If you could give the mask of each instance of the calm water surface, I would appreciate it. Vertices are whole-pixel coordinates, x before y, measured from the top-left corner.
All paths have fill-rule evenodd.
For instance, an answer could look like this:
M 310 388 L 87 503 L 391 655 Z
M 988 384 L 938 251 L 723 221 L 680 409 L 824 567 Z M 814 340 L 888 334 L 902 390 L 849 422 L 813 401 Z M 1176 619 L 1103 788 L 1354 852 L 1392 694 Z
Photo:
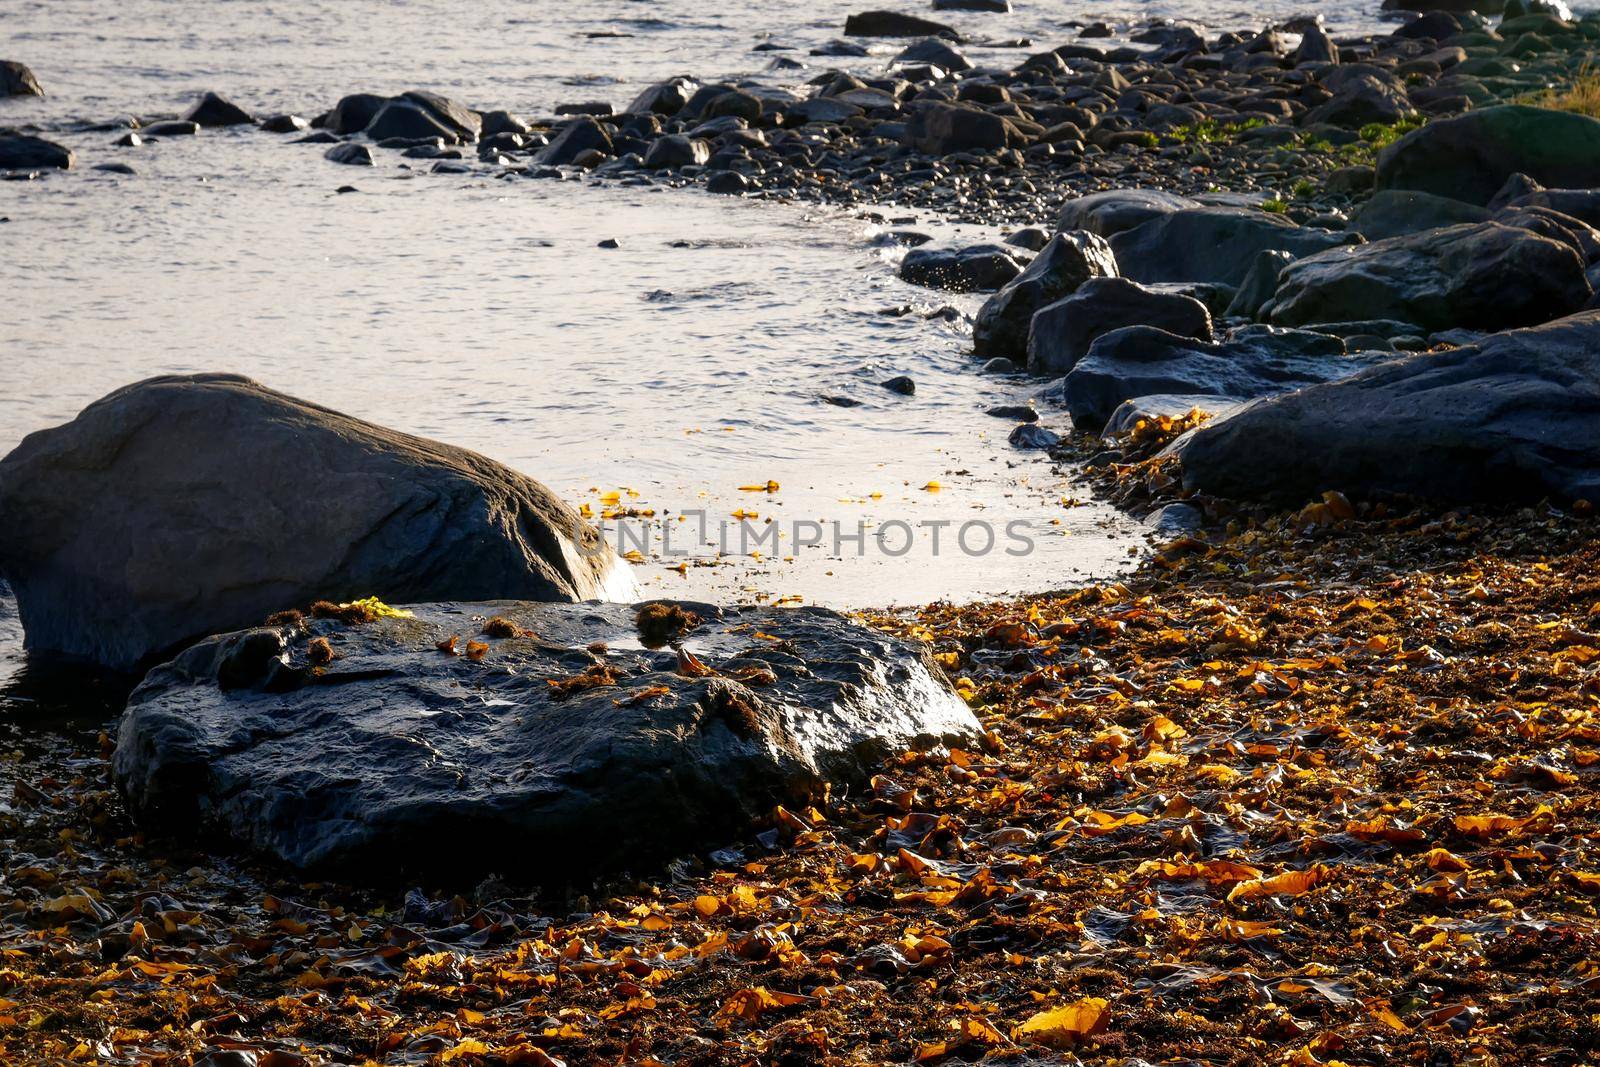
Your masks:
M 0 124 L 37 124 L 75 147 L 81 169 L 32 182 L 0 182 L 0 242 L 10 265 L 0 327 L 0 452 L 123 383 L 170 371 L 229 370 L 362 417 L 479 450 L 543 480 L 600 516 L 612 500 L 689 530 L 695 567 L 647 548 L 638 572 L 648 594 L 872 606 L 1042 590 L 1116 572 L 1139 539 L 1134 525 L 1103 507 L 1076 504 L 1087 493 L 1046 461 L 1005 444 L 1011 424 L 983 415 L 987 406 L 1025 401 L 1036 385 L 973 374 L 965 324 L 932 314 L 946 305 L 969 315 L 979 303 L 902 286 L 875 227 L 855 216 L 671 191 L 409 171 L 390 153 L 372 171 L 333 166 L 316 149 L 255 132 L 217 131 L 125 151 L 74 123 L 179 112 L 203 89 L 219 89 L 257 112 L 317 113 L 345 93 L 427 87 L 474 105 L 545 114 L 562 101 L 605 100 L 622 107 L 643 85 L 678 72 L 792 84 L 828 67 L 880 72 L 899 44 L 879 41 L 866 59 L 810 58 L 862 3 L 707 2 L 321 2 L 12 0 L 4 14 L 0 54 L 29 63 L 49 97 L 0 102 Z M 1074 21 L 1176 16 L 1231 29 L 1319 9 L 1336 33 L 1376 28 L 1375 3 L 1019 3 L 1011 16 L 950 13 L 975 61 L 998 64 L 1075 37 Z M 738 511 L 759 534 L 770 519 L 869 531 L 868 550 L 794 547 L 750 552 L 716 534 Z M 1025 556 L 933 548 L 925 523 L 1026 523 L 1034 549 Z M 904 556 L 874 550 L 870 534 L 898 521 L 917 530 Z M 19 663 L 14 614 L 0 600 L 0 675 Z M 761 42 L 784 44 L 809 70 L 773 72 Z M 915 397 L 897 397 L 876 384 L 899 373 L 917 380 Z M 136 178 L 91 170 L 111 159 L 133 163 Z M 823 395 L 852 397 L 860 407 L 831 406 Z M 775 493 L 742 490 L 772 480 Z

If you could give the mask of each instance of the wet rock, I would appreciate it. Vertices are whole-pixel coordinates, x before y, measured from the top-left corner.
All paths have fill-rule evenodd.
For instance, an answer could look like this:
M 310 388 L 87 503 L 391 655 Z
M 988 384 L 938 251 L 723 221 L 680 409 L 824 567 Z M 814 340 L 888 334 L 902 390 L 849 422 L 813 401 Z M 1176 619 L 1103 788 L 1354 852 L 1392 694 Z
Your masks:
M 1186 485 L 1210 493 L 1294 504 L 1332 489 L 1354 495 L 1400 493 L 1450 502 L 1532 501 L 1548 495 L 1561 503 L 1600 499 L 1600 312 L 1587 312 L 1534 328 L 1499 334 L 1459 349 L 1404 358 L 1380 365 L 1340 383 L 1318 386 L 1257 404 L 1216 426 L 1199 430 L 1180 447 Z
M 340 144 L 341 138 L 325 129 L 321 129 L 292 141 L 293 144 Z
M 141 132 L 148 138 L 155 138 L 189 136 L 197 136 L 201 128 L 198 123 L 188 120 L 170 120 L 156 122 L 143 127 Z
M 651 169 L 679 168 L 692 165 L 702 165 L 710 158 L 710 147 L 705 141 L 680 135 L 668 135 L 660 138 L 653 143 L 644 158 L 644 166 Z
M 932 0 L 932 9 L 936 11 L 956 10 L 992 13 L 1007 13 L 1011 11 L 1010 0 Z
M 480 137 L 482 129 L 482 119 L 476 112 L 450 99 L 429 91 L 411 90 L 402 94 L 399 100 L 410 102 L 426 111 L 439 123 L 455 133 L 456 139 L 465 142 L 474 142 Z
M 744 175 L 734 171 L 718 171 L 707 179 L 705 186 L 707 192 L 724 195 L 742 195 L 751 188 L 751 183 Z
M 70 423 L 29 435 L 0 465 L 0 570 L 15 590 L 29 650 L 83 658 L 122 671 L 198 637 L 259 623 L 269 614 L 325 598 L 341 601 L 375 595 L 399 601 L 451 596 L 570 600 L 632 593 L 632 578 L 594 531 L 542 485 L 474 453 L 392 431 L 296 400 L 234 374 L 159 377 L 125 387 L 92 404 Z
M 211 638 L 150 673 L 129 700 L 118 731 L 114 780 L 145 832 L 243 849 L 294 867 L 384 886 L 412 878 L 467 880 L 489 873 L 554 886 L 625 869 L 637 872 L 679 854 L 723 845 L 780 802 L 799 808 L 828 785 L 860 786 L 883 758 L 910 748 L 975 743 L 982 729 L 923 650 L 823 609 L 720 608 L 698 603 L 675 605 L 698 619 L 680 639 L 706 674 L 685 669 L 673 648 L 643 648 L 635 606 L 498 602 L 410 604 L 413 616 L 352 625 L 317 619 L 306 629 L 258 629 Z M 310 665 L 312 641 L 326 640 L 335 658 L 319 668 Z M 438 650 L 453 641 L 459 654 L 470 640 L 484 642 L 480 659 Z M 506 637 L 479 636 L 485 617 L 504 620 Z
M 1502 11 L 1503 22 L 1507 22 L 1531 15 L 1544 14 L 1569 22 L 1573 17 L 1571 9 L 1561 0 L 1507 0 Z
M 985 414 L 989 416 L 1015 422 L 1033 423 L 1038 421 L 1039 415 L 1035 409 L 1027 405 L 1001 405 L 986 409 Z
M 1051 232 L 1041 227 L 1026 227 L 1006 236 L 1004 240 L 1006 244 L 1017 246 L 1036 253 L 1042 249 L 1051 240 Z
M 549 145 L 539 151 L 534 157 L 534 164 L 556 166 L 575 164 L 582 153 L 592 150 L 609 154 L 613 150 L 612 139 L 603 126 L 590 116 L 580 116 L 566 123 L 551 140 Z
M 496 110 L 483 114 L 481 136 L 488 138 L 505 132 L 525 136 L 532 132 L 528 124 L 519 117 L 505 110 Z
M 796 126 L 811 123 L 840 123 L 863 114 L 863 108 L 849 102 L 827 97 L 815 97 L 810 99 L 789 104 L 784 110 L 785 125 Z
M 1091 279 L 1117 276 L 1117 262 L 1104 238 L 1084 231 L 1071 231 L 1056 235 L 1019 276 L 1007 284 L 984 304 L 976 317 L 973 334 L 975 355 L 982 357 L 1004 357 L 1020 363 L 1027 359 L 1030 323 L 1040 309 L 1070 295 Z
M 1216 418 L 1228 415 L 1244 406 L 1249 401 L 1213 394 L 1152 394 L 1129 399 L 1116 408 L 1101 431 L 1103 437 L 1110 439 L 1132 431 L 1142 422 L 1153 423 L 1163 418 L 1178 419 L 1197 411 Z
M 1063 397 L 1076 426 L 1097 431 L 1123 401 L 1151 394 L 1211 394 L 1243 399 L 1265 396 L 1351 375 L 1367 364 L 1346 355 L 1344 340 L 1330 335 L 1262 326 L 1245 327 L 1214 343 L 1173 335 L 1152 327 L 1137 326 L 1111 332 L 1099 338 L 1063 381 Z
M 72 150 L 59 144 L 34 136 L 0 130 L 0 169 L 34 170 L 39 169 L 70 169 L 75 165 L 76 157 Z
M 45 96 L 42 88 L 31 70 L 21 62 L 10 60 L 0 60 L 0 97 L 13 96 Z
M 915 394 L 916 389 L 914 381 L 910 377 L 902 375 L 891 378 L 880 383 L 881 387 L 891 392 L 904 396 L 910 396 Z
M 457 131 L 439 120 L 432 112 L 408 100 L 396 99 L 385 104 L 365 130 L 366 135 L 375 141 L 396 138 L 413 140 L 438 139 L 453 144 L 459 139 Z
M 1170 334 L 1209 341 L 1213 337 L 1211 316 L 1205 305 L 1190 296 L 1155 292 L 1125 278 L 1089 279 L 1071 296 L 1042 308 L 1032 318 L 1027 343 L 1027 367 L 1032 374 L 1056 376 L 1072 370 L 1097 338 L 1118 329 L 1140 325 L 1156 327 Z
M 113 142 L 114 146 L 121 147 L 137 147 L 141 146 L 145 143 L 143 138 L 137 132 L 129 131 Z
M 1549 208 L 1582 221 L 1591 226 L 1600 226 L 1600 189 L 1547 189 L 1523 175 L 1514 175 L 1489 204 L 1489 210 L 1497 211 L 1506 208 L 1537 207 Z
M 973 65 L 965 55 L 948 42 L 936 37 L 929 37 L 908 46 L 892 59 L 893 65 L 930 64 L 946 72 L 955 73 L 972 69 Z
M 96 171 L 119 174 L 127 176 L 135 176 L 137 173 L 134 167 L 126 163 L 115 162 L 96 164 L 92 169 Z
M 848 15 L 843 33 L 848 36 L 889 37 L 923 37 L 936 36 L 959 40 L 959 36 L 953 28 L 938 22 L 920 17 L 896 12 L 878 10 Z
M 261 124 L 261 129 L 266 132 L 284 134 L 302 132 L 310 128 L 308 121 L 300 116 L 292 114 L 279 114 L 263 120 Z
M 1057 446 L 1061 439 L 1059 435 L 1033 423 L 1020 423 L 1009 433 L 1008 442 L 1012 447 L 1025 450 L 1046 450 Z
M 598 101 L 558 104 L 553 113 L 559 117 L 578 115 L 587 115 L 595 117 L 605 117 L 613 115 L 613 106 L 608 102 Z
M 1068 201 L 1061 210 L 1057 225 L 1062 230 L 1082 229 L 1108 238 L 1151 221 L 1183 210 L 1200 208 L 1199 202 L 1167 191 L 1152 189 L 1121 189 L 1098 193 Z
M 1274 250 L 1267 250 L 1259 253 L 1225 313 L 1228 318 L 1256 319 L 1263 306 L 1271 300 L 1276 293 L 1283 268 L 1294 260 L 1286 253 Z
M 1326 252 L 1290 264 L 1282 273 L 1279 291 L 1262 315 L 1283 326 L 1366 318 L 1397 318 L 1434 331 L 1456 327 L 1502 329 L 1547 321 L 1579 309 L 1592 295 L 1583 260 L 1570 246 L 1521 228 L 1487 222 L 1454 226 Z
M 1306 28 L 1300 44 L 1290 58 L 1291 63 L 1297 66 L 1305 64 L 1336 64 L 1340 61 L 1338 48 L 1320 26 L 1313 25 Z
M 359 133 L 366 128 L 389 101 L 388 97 L 363 93 L 348 95 L 340 99 L 333 109 L 321 118 L 320 125 L 331 133 L 345 135 Z
M 1260 253 L 1271 249 L 1301 258 L 1351 241 L 1352 237 L 1297 226 L 1277 215 L 1248 208 L 1222 207 L 1196 207 L 1161 214 L 1137 226 L 1111 235 L 1110 242 L 1124 276 L 1140 282 L 1205 281 L 1239 287 Z
M 1387 189 L 1375 193 L 1351 218 L 1349 228 L 1372 242 L 1427 230 L 1465 223 L 1480 222 L 1489 218 L 1489 212 L 1483 208 L 1446 197 L 1416 191 Z
M 361 166 L 375 166 L 375 160 L 368 145 L 357 142 L 346 142 L 331 147 L 324 154 L 325 158 L 337 164 Z
M 997 290 L 1016 278 L 1023 272 L 1026 256 L 1015 248 L 994 244 L 979 244 L 964 247 L 930 246 L 917 247 L 907 253 L 900 266 L 899 275 L 906 282 L 931 288 L 964 292 Z
M 670 116 L 680 113 L 699 87 L 698 83 L 686 77 L 676 77 L 653 85 L 642 92 L 624 110 L 629 113 L 650 113 Z
M 214 92 L 206 92 L 196 104 L 182 117 L 186 120 L 194 122 L 202 127 L 225 127 L 237 125 L 253 125 L 256 120 L 252 114 L 226 98 Z
M 1018 373 L 1020 368 L 1010 359 L 1003 357 L 994 357 L 986 361 L 980 369 L 980 373 L 991 375 L 1008 375 Z
M 1600 121 L 1577 114 L 1518 105 L 1508 105 L 1475 110 L 1454 118 L 1437 120 L 1403 137 L 1380 152 L 1377 165 L 1376 188 L 1417 190 L 1486 206 L 1512 175 L 1521 173 L 1546 186 L 1580 188 L 1592 185 L 1600 171 Z
M 906 126 L 903 144 L 925 154 L 942 156 L 958 152 L 991 151 L 1025 143 L 1025 138 L 1013 123 L 1003 116 L 972 107 L 933 103 L 914 106 Z

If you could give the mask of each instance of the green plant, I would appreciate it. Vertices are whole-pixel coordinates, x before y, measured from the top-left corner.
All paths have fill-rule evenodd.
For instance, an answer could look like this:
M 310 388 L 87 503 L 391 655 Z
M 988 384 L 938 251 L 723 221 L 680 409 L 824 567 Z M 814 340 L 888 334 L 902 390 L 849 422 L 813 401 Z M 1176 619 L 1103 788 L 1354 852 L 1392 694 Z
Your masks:
M 1274 198 L 1263 201 L 1260 206 L 1263 211 L 1276 214 L 1283 214 L 1287 212 L 1289 206 L 1287 202 L 1283 200 Z

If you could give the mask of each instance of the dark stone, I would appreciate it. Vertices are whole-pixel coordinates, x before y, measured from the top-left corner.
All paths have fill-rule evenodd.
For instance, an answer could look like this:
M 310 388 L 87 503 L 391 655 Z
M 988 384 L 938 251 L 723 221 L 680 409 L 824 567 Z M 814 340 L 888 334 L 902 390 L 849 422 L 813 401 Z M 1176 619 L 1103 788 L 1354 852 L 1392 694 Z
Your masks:
M 1004 419 L 1015 422 L 1033 423 L 1038 421 L 1039 415 L 1035 409 L 1027 405 L 1003 405 L 988 408 L 985 413 L 989 416 Z
M 948 73 L 954 73 L 972 69 L 973 65 L 967 57 L 948 42 L 936 37 L 929 37 L 909 45 L 893 58 L 892 64 L 899 66 L 915 64 L 931 64 Z
M 1593 184 L 1600 171 L 1600 121 L 1577 114 L 1518 105 L 1507 105 L 1476 110 L 1453 118 L 1436 120 L 1398 140 L 1380 152 L 1377 165 L 1376 188 L 1420 190 L 1478 205 L 1487 205 L 1514 174 L 1523 174 L 1548 187 L 1582 188 Z
M 331 133 L 345 135 L 359 133 L 366 128 L 389 101 L 387 97 L 371 94 L 353 94 L 343 97 L 323 119 L 321 126 Z
M 1578 310 L 1592 295 L 1583 260 L 1571 246 L 1524 229 L 1490 221 L 1449 227 L 1331 251 L 1297 261 L 1283 270 L 1277 295 L 1262 314 L 1283 326 L 1368 318 L 1388 318 L 1411 322 L 1431 331 L 1455 327 L 1503 329 L 1544 322 Z
M 324 599 L 346 601 L 374 595 L 393 600 L 500 596 L 560 601 L 632 594 L 632 576 L 576 513 L 538 483 L 472 452 L 388 430 L 288 397 L 235 374 L 159 377 L 125 387 L 92 404 L 70 423 L 29 435 L 0 465 L 0 572 L 13 586 L 30 651 L 78 657 L 124 671 L 201 636 L 258 624 L 269 614 Z
M 666 135 L 656 140 L 651 146 L 643 161 L 645 167 L 651 169 L 673 169 L 693 165 L 702 165 L 710 158 L 710 146 L 704 141 L 680 135 Z
M 843 32 L 847 36 L 886 37 L 921 37 L 936 36 L 959 40 L 959 36 L 953 28 L 935 21 L 911 15 L 888 11 L 878 10 L 848 15 Z
M 641 92 L 624 111 L 631 113 L 651 113 L 670 116 L 682 111 L 699 87 L 693 80 L 683 77 L 677 77 L 656 84 Z
M 1026 140 L 1016 126 L 1005 117 L 971 107 L 935 103 L 915 106 L 912 110 L 903 141 L 906 146 L 929 155 L 947 155 L 958 152 L 991 151 L 1024 144 Z
M 1056 235 L 1019 276 L 986 301 L 975 320 L 973 335 L 975 355 L 982 357 L 1004 357 L 1020 363 L 1027 359 L 1030 324 L 1038 310 L 1071 294 L 1091 279 L 1117 276 L 1117 262 L 1104 238 L 1082 231 L 1071 231 Z
M 1313 25 L 1306 28 L 1303 33 L 1301 43 L 1291 57 L 1291 63 L 1298 65 L 1315 63 L 1336 64 L 1340 61 L 1338 48 L 1320 26 Z
M 415 104 L 425 110 L 440 124 L 453 131 L 457 139 L 464 142 L 477 141 L 482 131 L 482 119 L 477 113 L 454 101 L 435 93 L 417 90 L 404 92 L 399 99 Z
M 609 102 L 597 101 L 593 102 L 570 103 L 557 105 L 554 112 L 556 116 L 587 115 L 597 117 L 605 117 L 613 115 L 613 107 Z
M 863 114 L 863 109 L 854 104 L 828 97 L 815 97 L 810 99 L 789 104 L 784 110 L 785 125 L 795 126 L 811 123 L 841 123 Z
M 411 101 L 402 98 L 390 101 L 379 111 L 365 131 L 366 135 L 374 141 L 380 141 L 390 138 L 400 138 L 413 140 L 440 139 L 448 143 L 456 143 L 459 139 L 457 131 L 439 120 L 431 111 Z
M 0 131 L 0 169 L 72 169 L 76 160 L 75 155 L 71 149 L 42 138 L 16 133 Z
M 603 126 L 590 116 L 579 116 L 565 124 L 551 140 L 550 144 L 534 155 L 534 163 L 541 165 L 570 165 L 576 162 L 581 154 L 587 151 L 594 150 L 609 154 L 613 149 L 611 138 Z
M 1428 193 L 1406 190 L 1387 189 L 1375 193 L 1351 218 L 1348 228 L 1373 242 L 1426 230 L 1467 223 L 1486 221 L 1490 213 L 1479 206 Z
M 337 164 L 363 166 L 375 166 L 375 161 L 369 146 L 358 142 L 346 142 L 331 147 L 325 153 L 325 158 Z
M 109 162 L 95 165 L 92 170 L 119 174 L 127 176 L 134 176 L 138 173 L 130 164 L 118 162 Z
M 1108 238 L 1153 220 L 1183 210 L 1202 207 L 1198 201 L 1162 190 L 1150 189 L 1119 189 L 1085 196 L 1069 201 L 1062 207 L 1057 224 L 1061 230 L 1082 229 Z
M 1450 502 L 1527 502 L 1550 496 L 1560 503 L 1600 500 L 1600 312 L 1591 311 L 1533 328 L 1498 334 L 1466 347 L 1394 360 L 1335 384 L 1321 385 L 1257 404 L 1220 423 L 1200 429 L 1179 448 L 1187 486 L 1222 496 L 1265 499 L 1291 505 L 1333 489 L 1357 496 L 1397 493 Z
M 1189 296 L 1155 292 L 1125 278 L 1105 278 L 1088 280 L 1072 296 L 1042 308 L 1032 318 L 1027 344 L 1027 368 L 1033 374 L 1054 376 L 1069 373 L 1099 337 L 1129 326 L 1153 326 L 1168 334 L 1208 341 L 1213 337 L 1212 319 L 1206 305 Z
M 751 188 L 751 183 L 744 175 L 734 171 L 718 171 L 708 177 L 705 186 L 707 192 L 722 195 L 742 195 Z
M 1354 82 L 1346 84 L 1329 100 L 1309 110 L 1301 119 L 1301 125 L 1308 126 L 1324 124 L 1355 130 L 1370 124 L 1393 124 L 1414 115 L 1415 110 L 1403 90 L 1387 81 L 1364 75 Z
M 915 383 L 910 377 L 902 375 L 891 378 L 880 383 L 882 387 L 894 393 L 905 396 L 915 395 Z
M 1034 423 L 1021 423 L 1014 427 L 1008 437 L 1008 443 L 1013 447 L 1026 450 L 1046 450 L 1057 446 L 1061 440 L 1059 435 Z
M 622 869 L 637 872 L 685 852 L 710 849 L 744 833 L 776 804 L 804 805 L 830 786 L 861 787 L 884 758 L 914 748 L 976 744 L 982 729 L 924 650 L 824 609 L 721 608 L 697 603 L 672 606 L 697 618 L 681 641 L 709 673 L 690 677 L 676 653 L 636 625 L 638 606 L 492 602 L 411 604 L 412 616 L 351 625 L 321 619 L 301 628 L 259 629 L 213 637 L 151 672 L 130 698 L 119 727 L 112 771 L 129 811 L 145 833 L 249 851 L 290 867 L 385 887 L 418 878 L 461 884 L 490 873 L 557 888 Z M 489 646 L 480 660 L 438 651 L 453 639 L 459 652 L 470 639 Z M 504 619 L 518 636 L 480 636 L 484 617 Z M 310 644 L 328 641 L 336 658 L 313 667 Z
M 512 113 L 502 110 L 496 110 L 483 114 L 481 136 L 486 138 L 504 133 L 510 133 L 525 136 L 532 132 L 527 123 Z
M 289 114 L 279 114 L 268 118 L 261 123 L 261 128 L 266 132 L 284 134 L 301 132 L 310 128 L 307 120 L 297 115 Z
M 1109 240 L 1123 275 L 1139 282 L 1213 282 L 1239 287 L 1260 253 L 1272 249 L 1297 257 L 1313 254 L 1346 243 L 1354 238 L 1317 229 L 1298 227 L 1277 215 L 1250 208 L 1222 207 L 1198 207 L 1160 214 L 1139 225 L 1112 235 Z
M 925 246 L 910 250 L 900 264 L 899 275 L 906 282 L 931 288 L 965 292 L 998 290 L 1023 272 L 1026 257 L 1013 247 L 993 244 L 980 244 L 963 247 Z
M 965 11 L 973 11 L 989 13 L 1007 13 L 1011 11 L 1010 0 L 932 0 L 932 9 L 936 11 L 956 10 Z
M 1274 250 L 1266 250 L 1259 253 L 1225 313 L 1225 317 L 1255 319 L 1261 308 L 1273 298 L 1277 291 L 1279 278 L 1283 269 L 1293 258 L 1286 253 Z
M 1063 396 L 1074 421 L 1082 429 L 1099 430 L 1122 402 L 1149 394 L 1207 394 L 1247 399 L 1269 395 L 1347 376 L 1367 365 L 1346 355 L 1344 340 L 1330 335 L 1260 326 L 1243 327 L 1215 344 L 1170 334 L 1152 327 L 1136 326 L 1101 335 L 1063 381 Z
M 170 120 L 153 123 L 144 127 L 141 131 L 147 138 L 190 136 L 198 135 L 201 127 L 196 123 L 190 120 Z
M 0 97 L 11 96 L 45 96 L 43 90 L 33 73 L 27 66 L 18 61 L 0 60 Z
M 206 92 L 201 98 L 183 117 L 203 127 L 224 127 L 238 125 L 253 125 L 256 120 L 248 111 L 215 92 Z

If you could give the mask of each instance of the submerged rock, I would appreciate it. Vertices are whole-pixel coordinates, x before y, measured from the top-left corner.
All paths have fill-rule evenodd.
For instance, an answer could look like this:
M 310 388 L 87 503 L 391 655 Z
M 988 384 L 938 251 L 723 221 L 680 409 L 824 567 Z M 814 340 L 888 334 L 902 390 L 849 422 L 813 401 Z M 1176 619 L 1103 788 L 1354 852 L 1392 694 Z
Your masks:
M 1574 312 L 1592 296 L 1583 258 L 1569 245 L 1522 228 L 1492 221 L 1448 227 L 1327 252 L 1294 262 L 1284 269 L 1277 294 L 1262 315 L 1283 326 L 1375 318 L 1399 319 L 1434 331 L 1458 327 L 1497 329 L 1531 325 Z
M 931 288 L 968 292 L 997 290 L 1022 274 L 1027 254 L 1013 246 L 986 243 L 962 247 L 924 246 L 910 250 L 902 261 L 899 271 L 900 277 L 907 282 Z
M 230 100 L 214 92 L 207 92 L 190 109 L 182 118 L 194 122 L 202 127 L 225 127 L 237 125 L 253 125 L 256 120 L 252 114 Z
M 1351 375 L 1366 366 L 1370 361 L 1347 356 L 1344 340 L 1333 335 L 1260 326 L 1245 327 L 1214 343 L 1173 335 L 1152 327 L 1140 326 L 1113 331 L 1099 338 L 1063 381 L 1063 397 L 1076 425 L 1087 430 L 1100 430 L 1122 402 L 1151 394 L 1206 394 L 1249 400 Z
M 33 73 L 27 66 L 20 62 L 11 60 L 0 60 L 0 97 L 9 96 L 44 96 L 43 90 Z
M 827 783 L 861 783 L 885 755 L 941 741 L 971 745 L 982 729 L 924 651 L 823 609 L 719 608 L 702 604 L 658 605 L 649 611 L 673 623 L 658 633 L 641 632 L 634 606 L 503 602 L 413 604 L 413 616 L 353 625 L 313 619 L 308 628 L 260 629 L 211 638 L 151 672 L 127 703 L 114 759 L 115 780 L 137 822 L 149 832 L 228 843 L 294 866 L 381 884 L 412 876 L 465 879 L 489 872 L 559 887 L 600 872 L 642 868 L 677 854 L 723 844 L 778 803 L 805 803 Z M 648 647 L 677 637 L 686 653 Z
M 357 142 L 346 142 L 331 147 L 324 154 L 325 158 L 337 164 L 361 166 L 375 166 L 375 161 L 369 145 Z
M 1087 232 L 1075 231 L 1056 235 L 1020 275 L 985 302 L 976 319 L 973 332 L 974 354 L 980 357 L 1004 357 L 1019 363 L 1027 357 L 1030 323 L 1040 309 L 1073 293 L 1088 280 L 1117 276 L 1117 262 L 1105 240 Z
M 1041 375 L 1067 374 L 1088 351 L 1095 340 L 1112 331 L 1133 326 L 1155 326 L 1166 333 L 1209 341 L 1212 337 L 1212 318 L 1203 302 L 1181 294 L 1155 292 L 1125 278 L 1093 278 L 1082 285 L 1073 295 L 1043 308 L 1032 317 L 1027 342 L 1027 367 L 1030 372 Z
M 34 136 L 0 131 L 0 169 L 70 169 L 75 165 L 76 157 L 72 150 L 59 144 Z
M 0 571 L 15 589 L 29 650 L 82 658 L 125 671 L 198 637 L 260 623 L 269 614 L 322 599 L 480 597 L 569 600 L 632 595 L 632 576 L 576 513 L 537 482 L 474 453 L 376 426 L 293 398 L 233 374 L 158 377 L 120 389 L 88 407 L 71 423 L 30 434 L 0 465 Z
M 1506 105 L 1475 110 L 1453 118 L 1437 120 L 1405 136 L 1379 152 L 1376 176 L 1376 188 L 1418 190 L 1478 205 L 1487 205 L 1511 176 L 1521 173 L 1546 186 L 1581 188 L 1593 185 L 1600 170 L 1600 121 L 1579 114 L 1520 105 Z
M 1349 494 L 1400 493 L 1450 502 L 1532 501 L 1549 495 L 1561 503 L 1600 500 L 1600 312 L 1587 312 L 1537 327 L 1499 334 L 1453 351 L 1416 355 L 1380 365 L 1341 382 L 1316 386 L 1255 404 L 1217 425 L 1201 428 L 1179 445 L 1187 486 L 1213 494 L 1294 504 L 1333 489 Z

